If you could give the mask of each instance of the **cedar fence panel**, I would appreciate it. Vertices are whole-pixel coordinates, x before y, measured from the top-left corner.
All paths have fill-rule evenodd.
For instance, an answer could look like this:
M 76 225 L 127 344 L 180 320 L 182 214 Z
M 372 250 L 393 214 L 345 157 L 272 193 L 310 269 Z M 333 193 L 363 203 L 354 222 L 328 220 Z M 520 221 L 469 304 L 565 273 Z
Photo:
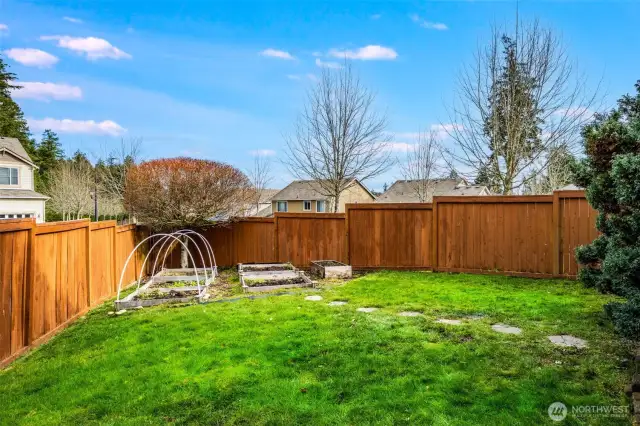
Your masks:
M 277 253 L 277 262 L 291 262 L 295 267 L 308 268 L 312 260 L 335 260 L 346 263 L 345 214 L 321 213 L 276 213 L 275 218 Z
M 431 241 L 433 213 L 431 204 L 403 204 L 369 203 L 367 204 L 349 204 L 346 211 L 347 221 L 349 263 L 356 269 L 379 268 L 402 269 L 419 268 L 419 269 L 432 267 L 431 254 L 432 246 Z
M 437 219 L 436 240 L 437 270 L 458 272 L 491 271 L 518 274 L 553 274 L 553 196 L 486 196 L 484 197 L 436 197 L 435 202 Z
M 560 220 L 558 229 L 559 239 L 559 274 L 564 275 L 575 276 L 578 272 L 579 268 L 575 258 L 575 250 L 578 246 L 590 243 L 599 235 L 596 226 L 597 211 L 592 208 L 584 196 L 584 191 L 559 191 L 554 194 L 558 199 Z

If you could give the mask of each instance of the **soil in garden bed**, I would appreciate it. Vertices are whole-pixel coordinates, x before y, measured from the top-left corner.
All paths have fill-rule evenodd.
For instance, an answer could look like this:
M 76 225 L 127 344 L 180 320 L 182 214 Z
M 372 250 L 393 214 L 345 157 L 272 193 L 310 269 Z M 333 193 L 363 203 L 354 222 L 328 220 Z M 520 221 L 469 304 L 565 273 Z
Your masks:
M 243 271 L 274 271 L 293 270 L 293 266 L 289 264 L 284 264 L 286 265 L 271 266 L 249 265 L 242 265 Z
M 245 279 L 244 282 L 247 286 L 252 287 L 271 286 L 284 285 L 299 284 L 303 284 L 307 282 L 304 278 L 300 277 L 294 277 L 296 278 L 276 279 L 259 279 L 253 280 Z
M 160 282 L 152 284 L 149 288 L 169 288 L 190 287 L 194 287 L 198 285 L 196 280 L 190 281 L 174 281 Z M 202 287 L 206 283 L 201 279 L 200 284 Z
M 325 267 L 340 266 L 346 266 L 346 265 L 336 261 L 330 260 L 326 261 L 315 261 L 314 263 L 321 266 Z
M 193 270 L 189 270 L 189 271 L 180 272 L 172 271 L 168 271 L 162 272 L 161 276 L 187 276 L 191 275 L 195 276 L 195 272 Z M 204 276 L 204 272 L 199 269 L 198 272 L 199 275 Z M 207 274 L 211 275 L 211 270 L 207 269 Z
M 188 297 L 194 297 L 198 295 L 198 290 L 178 291 L 172 290 L 168 292 L 162 292 L 155 290 L 153 291 L 141 293 L 135 296 L 134 300 L 164 299 L 170 299 L 174 298 L 176 299 Z

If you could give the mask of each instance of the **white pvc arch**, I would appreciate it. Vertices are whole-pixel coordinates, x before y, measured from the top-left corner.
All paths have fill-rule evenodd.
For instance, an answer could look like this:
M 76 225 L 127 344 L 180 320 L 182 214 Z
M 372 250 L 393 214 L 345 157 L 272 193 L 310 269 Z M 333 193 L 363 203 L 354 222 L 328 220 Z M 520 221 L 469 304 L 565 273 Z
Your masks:
M 129 255 L 123 267 L 120 278 L 118 286 L 117 297 L 117 301 L 119 301 L 120 297 L 122 282 L 124 274 L 131 259 L 134 254 L 136 253 L 140 246 L 150 239 L 158 236 L 174 238 L 176 240 L 186 249 L 193 264 L 195 264 L 186 244 L 176 237 L 170 234 L 155 234 L 144 238 L 141 242 L 136 245 Z M 195 272 L 198 285 L 198 293 L 200 293 L 199 276 L 196 268 Z M 144 265 L 149 255 L 147 255 L 141 269 L 141 273 L 144 269 Z M 140 277 L 137 284 L 139 290 L 140 282 Z M 157 244 L 157 242 L 153 245 Z
M 174 235 L 187 236 L 191 241 L 195 243 L 195 241 L 187 235 L 193 235 L 200 238 L 200 240 L 204 243 L 209 259 L 209 266 L 211 270 L 212 279 L 217 276 L 217 266 L 215 262 L 215 257 L 211 246 L 208 240 L 201 234 L 192 230 L 184 229 L 171 233 Z M 152 269 L 152 273 L 155 273 L 159 257 L 161 256 L 166 244 L 171 240 L 165 237 L 161 246 L 158 252 Z M 163 259 L 160 267 L 163 269 L 171 248 L 171 243 L 166 248 L 165 255 L 161 258 Z M 203 266 L 206 272 L 207 267 L 199 248 L 196 243 L 195 245 L 200 253 Z
M 145 266 L 155 247 L 157 245 L 161 242 L 163 243 L 171 238 L 180 242 L 188 254 L 191 259 L 192 264 L 195 272 L 198 289 L 198 294 L 200 294 L 200 285 L 199 281 L 198 274 L 195 262 L 187 245 L 176 236 L 174 232 L 170 234 L 155 234 L 156 236 L 159 235 L 164 236 L 154 243 L 150 249 L 148 254 L 145 259 L 141 267 L 138 279 L 138 289 L 142 278 L 142 274 L 145 269 Z M 201 260 L 204 265 L 204 259 L 201 250 L 196 246 L 200 255 Z M 208 278 L 206 267 L 205 269 L 205 283 Z M 195 242 L 191 237 L 185 235 L 190 241 Z M 157 259 L 160 253 L 156 253 L 156 262 L 157 264 Z M 152 276 L 154 275 L 154 271 L 152 268 Z M 154 267 L 155 269 L 155 262 Z

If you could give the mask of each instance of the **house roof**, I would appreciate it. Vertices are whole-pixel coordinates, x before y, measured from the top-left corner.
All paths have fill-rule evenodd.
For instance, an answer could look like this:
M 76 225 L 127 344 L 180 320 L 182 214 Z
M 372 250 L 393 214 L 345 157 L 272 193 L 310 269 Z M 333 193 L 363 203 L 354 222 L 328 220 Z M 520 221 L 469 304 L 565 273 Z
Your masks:
M 327 200 L 330 198 L 322 194 L 321 186 L 317 180 L 297 180 L 292 182 L 272 197 L 272 201 L 310 200 L 308 201 L 321 200 Z M 375 197 L 365 186 L 356 179 L 354 179 L 355 183 L 363 188 L 374 200 Z
M 50 198 L 32 190 L 24 189 L 0 189 L 0 199 L 40 199 L 47 200 Z
M 261 191 L 261 192 L 259 200 L 259 204 L 265 204 L 269 203 L 270 205 L 272 198 L 281 190 L 277 189 L 265 189 Z
M 256 217 L 270 217 L 273 215 L 272 211 L 272 207 L 270 203 L 269 205 L 260 210 L 256 213 Z
M 32 161 L 24 148 L 19 140 L 15 138 L 11 138 L 5 137 L 0 136 L 0 152 L 6 151 L 10 153 L 28 163 L 33 166 L 36 166 Z
M 466 185 L 463 179 L 433 179 L 434 189 L 433 194 L 428 194 L 426 202 L 431 202 L 434 195 L 436 196 L 451 195 L 463 195 L 467 196 L 474 195 L 485 195 L 490 193 L 484 185 Z M 377 202 L 384 203 L 416 203 L 421 201 L 413 188 L 413 183 L 418 181 L 412 180 L 398 180 L 388 188 L 388 190 L 378 197 Z

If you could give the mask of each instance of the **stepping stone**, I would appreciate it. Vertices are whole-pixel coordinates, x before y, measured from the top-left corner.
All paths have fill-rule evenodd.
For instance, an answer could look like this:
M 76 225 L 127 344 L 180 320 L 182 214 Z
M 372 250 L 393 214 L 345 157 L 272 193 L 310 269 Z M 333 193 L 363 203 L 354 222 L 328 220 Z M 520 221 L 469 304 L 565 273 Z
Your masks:
M 554 344 L 559 346 L 570 347 L 583 348 L 587 347 L 587 343 L 585 340 L 569 335 L 555 335 L 553 336 L 548 336 L 548 339 Z
M 460 325 L 462 324 L 461 320 L 453 319 L 439 319 L 435 321 L 438 323 L 450 325 Z
M 114 311 L 110 311 L 109 313 L 108 311 L 108 315 L 110 315 L 110 316 L 115 314 L 115 312 Z
M 494 323 L 491 327 L 494 331 L 507 334 L 521 334 L 522 330 L 520 328 L 507 325 L 499 323 L 495 324 Z
M 378 308 L 370 307 L 360 307 L 362 308 L 357 308 L 357 311 L 360 312 L 370 313 L 375 311 L 379 309 Z
M 407 317 L 413 317 L 422 316 L 422 314 L 421 312 L 413 311 L 402 311 L 404 312 L 400 312 L 396 315 L 400 316 Z
M 117 315 L 121 315 L 125 313 L 126 311 L 126 309 L 121 310 L 114 313 Z
M 319 301 L 323 299 L 322 296 L 316 295 L 311 295 L 313 296 L 309 296 L 305 297 L 305 300 L 312 301 Z
M 340 306 L 345 305 L 348 303 L 344 301 L 333 301 L 328 303 L 328 306 Z
M 143 309 L 143 306 L 137 306 L 134 308 L 138 310 Z

